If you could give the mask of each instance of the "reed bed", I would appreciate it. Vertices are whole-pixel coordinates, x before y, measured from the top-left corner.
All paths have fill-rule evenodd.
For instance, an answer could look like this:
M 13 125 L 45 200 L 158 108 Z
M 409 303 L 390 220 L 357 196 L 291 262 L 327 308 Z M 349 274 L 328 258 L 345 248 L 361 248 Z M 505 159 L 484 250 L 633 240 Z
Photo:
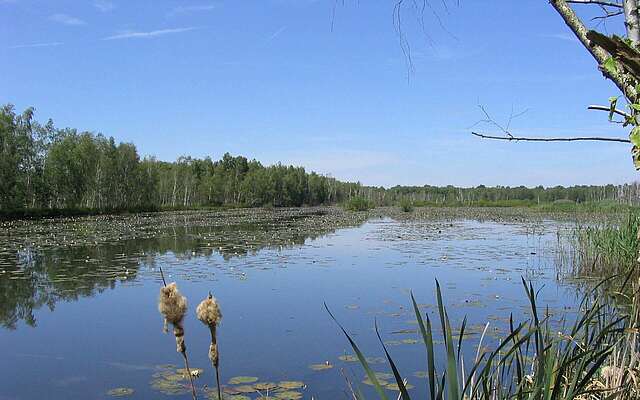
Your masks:
M 522 283 L 530 304 L 531 318 L 518 324 L 510 317 L 509 332 L 494 348 L 488 350 L 483 346 L 484 332 L 473 359 L 466 359 L 462 350 L 466 324 L 466 317 L 455 336 L 443 301 L 440 286 L 436 280 L 436 288 L 439 322 L 442 332 L 446 357 L 443 363 L 435 359 L 435 345 L 434 326 L 428 314 L 422 315 L 412 293 L 411 300 L 424 345 L 427 368 L 427 397 L 432 400 L 504 400 L 509 399 L 528 400 L 577 399 L 635 399 L 638 395 L 638 356 L 636 318 L 630 314 L 624 314 L 599 293 L 600 285 L 585 294 L 580 307 L 581 311 L 572 324 L 565 324 L 560 331 L 551 325 L 547 311 L 537 304 L 537 293 L 532 284 L 523 279 Z M 344 333 L 381 400 L 388 400 L 387 394 L 364 356 L 353 339 L 326 308 Z M 412 399 L 404 379 L 381 337 L 376 323 L 375 330 L 400 391 L 399 399 Z M 360 390 L 351 390 L 354 400 L 365 399 Z M 631 335 L 635 341 L 629 340 Z

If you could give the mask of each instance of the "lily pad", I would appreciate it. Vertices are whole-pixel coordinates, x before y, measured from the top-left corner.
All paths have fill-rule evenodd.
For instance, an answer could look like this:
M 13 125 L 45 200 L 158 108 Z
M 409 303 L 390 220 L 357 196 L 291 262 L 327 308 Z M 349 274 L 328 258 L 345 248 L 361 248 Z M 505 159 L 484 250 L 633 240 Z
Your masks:
M 300 381 L 282 381 L 278 383 L 278 387 L 285 389 L 297 389 L 302 388 L 304 387 L 304 383 Z
M 394 375 L 390 373 L 376 372 L 375 373 L 376 378 L 380 379 L 381 380 L 389 380 L 394 379 Z
M 198 378 L 202 374 L 204 370 L 200 368 L 190 368 L 189 371 L 190 372 L 192 377 L 194 378 Z M 187 370 L 185 368 L 181 368 L 176 371 L 177 374 L 179 374 L 183 375 L 185 379 L 189 378 Z
M 323 363 L 313 364 L 309 365 L 309 368 L 315 371 L 321 371 L 334 368 L 333 367 L 333 365 L 328 362 Z
M 400 389 L 397 383 L 390 383 L 385 386 L 388 390 L 390 390 L 399 391 Z M 407 390 L 415 388 L 414 387 L 414 386 L 408 383 L 406 383 L 405 386 Z
M 223 393 L 222 396 L 222 400 L 250 400 L 252 399 L 248 396 L 242 395 L 235 395 Z M 218 394 L 216 388 L 209 388 L 204 390 L 205 396 L 206 394 L 207 399 L 212 400 L 219 400 Z
M 344 362 L 357 362 L 358 360 L 358 358 L 356 356 L 352 355 L 348 354 L 350 355 L 342 355 L 338 357 L 338 359 Z
M 114 397 L 123 397 L 132 395 L 134 393 L 134 389 L 130 388 L 120 387 L 119 388 L 109 389 L 111 390 L 107 391 L 107 395 Z
M 374 384 L 367 376 L 362 382 L 362 383 L 367 385 L 374 386 Z M 385 380 L 379 379 L 378 378 L 378 382 L 381 386 L 385 386 L 385 387 L 390 383 Z
M 253 385 L 253 387 L 257 390 L 263 391 L 266 390 L 272 390 L 278 387 L 278 385 L 276 383 L 272 382 L 261 382 Z
M 284 392 L 279 392 L 274 395 L 276 398 L 284 400 L 298 400 L 302 398 L 302 393 L 295 391 L 282 391 Z
M 256 390 L 253 385 L 239 385 L 241 386 L 236 386 L 235 389 L 237 391 L 240 393 L 254 393 Z
M 155 390 L 159 391 L 164 394 L 169 395 L 179 395 L 188 393 L 190 390 L 186 385 L 178 381 L 172 381 L 160 378 L 151 381 L 151 387 Z
M 226 386 L 222 388 L 222 391 L 227 394 L 234 395 L 240 394 L 240 392 L 234 387 Z
M 254 383 L 258 381 L 258 377 L 246 376 L 238 376 L 231 378 L 228 383 L 233 385 Z
M 367 363 L 372 364 L 381 364 L 386 362 L 386 359 L 383 357 L 366 357 L 366 359 Z

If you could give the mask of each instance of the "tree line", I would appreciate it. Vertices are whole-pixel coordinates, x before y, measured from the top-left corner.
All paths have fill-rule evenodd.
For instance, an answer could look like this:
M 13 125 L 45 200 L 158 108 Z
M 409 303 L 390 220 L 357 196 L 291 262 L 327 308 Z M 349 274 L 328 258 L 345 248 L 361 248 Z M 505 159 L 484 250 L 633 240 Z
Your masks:
M 579 202 L 610 200 L 635 204 L 640 192 L 637 185 L 576 186 L 572 187 L 491 187 L 459 188 L 452 186 L 441 187 L 431 186 L 382 188 L 340 181 L 332 177 L 305 171 L 304 168 L 279 164 L 268 166 L 242 156 L 232 156 L 227 153 L 219 160 L 180 157 L 174 162 L 161 161 L 153 157 L 141 157 L 133 143 L 116 143 L 114 139 L 90 132 L 80 132 L 71 128 L 57 129 L 51 120 L 43 124 L 35 121 L 33 107 L 18 114 L 10 104 L 0 108 L 0 209 L 3 213 L 19 210 L 59 210 L 80 209 L 103 210 L 131 210 L 220 206 L 228 205 L 254 207 L 266 206 L 281 207 L 337 204 L 359 196 L 377 205 L 394 205 L 402 199 L 432 204 L 472 204 L 485 201 L 523 200 L 541 202 L 568 200 Z

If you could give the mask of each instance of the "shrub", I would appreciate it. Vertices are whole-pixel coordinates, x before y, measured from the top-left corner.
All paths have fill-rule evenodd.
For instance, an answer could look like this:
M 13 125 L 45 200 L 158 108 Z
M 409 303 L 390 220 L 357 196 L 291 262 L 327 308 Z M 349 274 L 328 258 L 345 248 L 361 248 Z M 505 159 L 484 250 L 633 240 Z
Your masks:
M 353 211 L 367 211 L 371 209 L 375 208 L 372 202 L 362 197 L 352 197 L 344 206 L 346 210 Z

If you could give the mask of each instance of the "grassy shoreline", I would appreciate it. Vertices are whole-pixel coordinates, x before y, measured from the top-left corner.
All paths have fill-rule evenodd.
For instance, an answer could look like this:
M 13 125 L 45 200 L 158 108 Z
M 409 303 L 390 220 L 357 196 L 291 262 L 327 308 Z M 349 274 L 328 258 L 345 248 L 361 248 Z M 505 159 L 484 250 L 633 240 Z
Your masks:
M 511 201 L 460 203 L 439 203 L 411 202 L 403 201 L 395 205 L 385 205 L 375 206 L 372 202 L 362 199 L 353 199 L 347 203 L 316 206 L 312 207 L 340 207 L 348 211 L 355 212 L 369 211 L 379 209 L 384 210 L 399 209 L 408 214 L 415 211 L 433 209 L 461 210 L 484 209 L 503 209 L 524 210 L 543 213 L 577 213 L 616 214 L 640 211 L 640 206 L 635 206 L 609 202 L 591 203 L 560 202 L 544 203 L 517 200 Z M 312 206 L 305 205 L 298 207 L 253 207 L 241 204 L 228 204 L 217 206 L 177 207 L 166 207 L 148 206 L 129 208 L 103 209 L 81 208 L 55 209 L 24 209 L 0 210 L 0 220 L 33 220 L 49 218 L 82 217 L 86 216 L 113 215 L 181 211 L 219 211 L 250 208 L 261 209 L 307 208 Z

